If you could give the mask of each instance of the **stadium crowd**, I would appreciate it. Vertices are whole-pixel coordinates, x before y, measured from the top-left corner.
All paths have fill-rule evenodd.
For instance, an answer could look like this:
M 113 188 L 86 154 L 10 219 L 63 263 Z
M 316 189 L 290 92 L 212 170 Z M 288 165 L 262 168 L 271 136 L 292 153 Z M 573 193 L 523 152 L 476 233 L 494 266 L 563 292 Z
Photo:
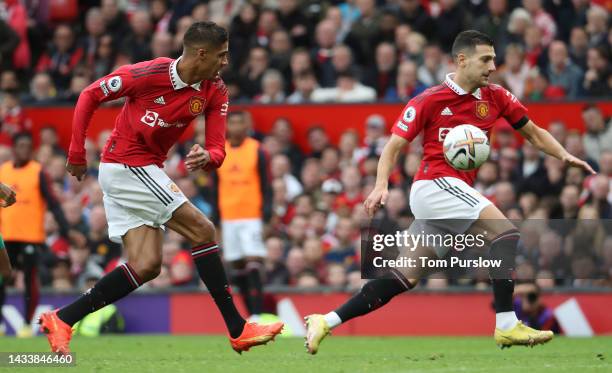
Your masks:
M 405 101 L 440 81 L 453 68 L 448 54 L 452 40 L 460 30 L 475 27 L 494 37 L 499 68 L 491 80 L 503 85 L 523 101 L 609 97 L 611 83 L 609 15 L 603 6 L 583 0 L 566 1 L 512 0 L 419 2 L 415 0 L 325 2 L 212 0 L 208 2 L 151 0 L 83 2 L 77 12 L 46 7 L 50 3 L 3 0 L 0 4 L 0 120 L 0 163 L 11 160 L 11 136 L 28 128 L 29 121 L 22 106 L 74 103 L 83 87 L 121 65 L 162 56 L 177 57 L 183 34 L 193 20 L 213 20 L 230 28 L 231 65 L 223 74 L 233 102 L 275 103 Z M 612 124 L 595 105 L 583 108 L 584 134 L 567 130 L 563 122 L 541 123 L 573 154 L 589 161 L 600 174 L 586 177 L 579 169 L 567 169 L 558 161 L 517 142 L 513 132 L 497 131 L 492 158 L 479 169 L 476 187 L 512 219 L 531 222 L 523 225 L 518 277 L 536 278 L 542 288 L 558 285 L 612 285 L 612 229 L 608 219 L 612 219 Z M 324 128 L 310 128 L 307 152 L 293 144 L 292 123 L 279 117 L 270 133 L 253 133 L 267 150 L 273 194 L 265 228 L 266 284 L 310 288 L 322 285 L 355 290 L 364 282 L 359 276 L 360 226 L 365 220 L 362 202 L 373 186 L 378 158 L 390 130 L 383 117 L 374 113 L 365 121 L 365 138 L 350 130 L 343 134 L 338 144 L 331 144 Z M 45 223 L 48 251 L 40 257 L 40 282 L 57 290 L 79 289 L 90 278 L 98 278 L 123 260 L 121 246 L 108 240 L 101 190 L 96 178 L 99 155 L 109 133 L 88 144 L 89 176 L 82 183 L 65 173 L 66 156 L 51 126 L 40 131 L 35 158 L 43 165 L 73 233 L 63 238 L 53 215 L 48 212 Z M 191 142 L 173 148 L 164 168 L 190 200 L 206 214 L 218 220 L 213 178 L 204 173 L 187 174 L 182 160 Z M 407 149 L 392 176 L 389 201 L 384 208 L 383 219 L 403 229 L 412 221 L 406 196 L 422 155 L 417 144 Z M 163 270 L 148 287 L 192 286 L 199 283 L 185 240 L 168 230 L 163 247 Z M 545 222 L 549 219 L 577 219 L 574 226 L 562 230 Z M 422 282 L 425 287 L 442 288 L 459 282 L 441 278 Z M 194 140 L 203 143 L 203 123 L 197 122 Z M 589 252 L 572 250 L 575 242 L 589 242 Z M 14 286 L 23 288 L 23 275 L 18 273 Z M 487 278 L 468 283 L 486 287 Z

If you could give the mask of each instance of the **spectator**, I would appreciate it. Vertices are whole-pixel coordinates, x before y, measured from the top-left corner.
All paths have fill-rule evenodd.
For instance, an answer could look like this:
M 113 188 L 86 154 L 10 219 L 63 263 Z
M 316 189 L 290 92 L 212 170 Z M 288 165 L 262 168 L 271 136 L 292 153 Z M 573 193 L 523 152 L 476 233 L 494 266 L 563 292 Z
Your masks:
M 311 52 L 311 59 L 314 63 L 317 70 L 322 71 L 331 68 L 331 61 L 336 43 L 337 36 L 335 27 L 332 21 L 324 19 L 317 25 L 315 35 L 315 45 Z
M 338 44 L 343 43 L 347 35 L 350 30 L 350 22 L 344 19 L 342 15 L 342 11 L 339 6 L 330 6 L 326 12 L 325 19 L 330 20 L 333 24 L 336 31 L 336 43 Z
M 363 146 L 359 152 L 359 161 L 371 155 L 380 156 L 384 147 L 388 141 L 389 137 L 386 131 L 386 123 L 385 118 L 378 114 L 372 114 L 366 118 L 365 125 L 365 133 Z
M 291 166 L 289 158 L 284 154 L 277 154 L 272 158 L 270 167 L 272 179 L 280 179 L 284 181 L 288 200 L 292 200 L 303 192 L 303 187 L 299 181 L 291 172 Z
M 443 82 L 447 73 L 449 72 L 447 63 L 440 47 L 436 44 L 430 44 L 425 47 L 423 51 L 423 64 L 418 69 L 418 80 L 427 86 L 432 86 Z
M 503 61 L 505 57 L 505 52 L 509 37 L 508 30 L 509 16 L 507 12 L 507 0 L 488 0 L 488 14 L 481 16 L 475 20 L 474 29 L 485 33 L 491 37 L 494 41 L 494 45 L 495 49 L 500 55 L 497 56 L 497 61 Z
M 518 318 L 527 326 L 541 330 L 551 330 L 556 334 L 560 334 L 560 328 L 551 308 L 542 303 L 540 299 L 540 287 L 535 283 L 524 283 L 517 285 L 515 291 L 514 310 Z
M 5 55 L 3 54 L 9 50 L 3 50 L 0 46 L 0 63 L 4 64 L 9 63 L 13 69 L 21 70 L 25 70 L 29 68 L 31 63 L 31 52 L 28 35 L 28 12 L 23 4 L 18 1 L 3 1 L 5 8 L 3 12 L 6 12 L 6 22 L 18 37 L 19 43 L 14 50 L 11 57 L 10 53 Z M 14 36 L 5 31 L 0 31 L 0 40 L 4 40 L 7 46 L 15 42 Z M 4 21 L 0 21 L 0 29 L 2 29 Z M 2 58 L 5 57 L 6 61 Z
M 153 27 L 151 20 L 151 14 L 146 10 L 138 10 L 131 15 L 130 22 L 130 32 L 116 40 L 123 40 L 121 47 L 121 50 L 124 55 L 129 56 L 132 63 L 140 62 L 151 59 L 152 55 L 151 50 L 151 31 Z
M 338 45 L 333 48 L 331 64 L 323 66 L 323 70 L 320 72 L 321 76 L 320 80 L 321 86 L 326 88 L 335 86 L 337 81 L 338 75 L 349 70 L 353 70 L 358 79 L 361 75 L 360 69 L 356 66 L 353 65 L 353 54 L 350 48 L 345 45 Z
M 315 125 L 309 128 L 307 136 L 308 144 L 310 148 L 310 152 L 309 157 L 320 159 L 324 150 L 330 146 L 329 138 L 323 127 Z
M 270 42 L 270 38 L 274 31 L 281 29 L 278 18 L 277 13 L 273 10 L 264 8 L 260 13 L 257 25 L 256 38 L 257 45 L 264 47 L 268 47 Z
M 150 4 L 151 17 L 155 32 L 169 32 L 169 26 L 170 20 L 172 16 L 172 9 L 168 9 L 170 4 L 167 0 L 152 0 Z
M 276 70 L 272 69 L 268 69 L 264 74 L 262 78 L 262 94 L 255 98 L 255 102 L 267 104 L 277 103 L 278 104 L 285 102 L 284 83 L 282 75 Z
M 385 101 L 396 102 L 408 102 L 411 98 L 415 97 L 424 91 L 427 87 L 426 85 L 419 81 L 417 76 L 418 66 L 413 62 L 408 60 L 403 62 L 399 65 L 398 72 L 394 86 L 388 87 L 385 96 Z
M 167 57 L 173 57 L 173 44 L 172 35 L 166 32 L 159 31 L 154 33 L 151 42 L 151 48 L 152 58 Z
M 351 46 L 351 49 L 355 51 L 355 59 L 357 63 L 366 66 L 374 64 L 374 57 L 370 51 L 372 46 L 377 44 L 381 35 L 381 30 L 380 23 L 382 18 L 375 6 L 375 0 L 356 0 L 355 3 L 360 12 L 360 16 L 352 25 L 351 30 L 346 40 L 347 44 Z
M 280 117 L 273 124 L 271 135 L 277 140 L 281 147 L 281 152 L 288 157 L 292 166 L 292 173 L 297 176 L 301 168 L 303 160 L 303 153 L 295 144 L 293 140 L 294 136 L 293 128 L 288 119 Z
M 306 103 L 311 102 L 311 98 L 312 94 L 318 87 L 316 77 L 312 71 L 306 70 L 295 75 L 293 82 L 294 82 L 295 89 L 291 95 L 287 99 L 287 103 L 291 104 L 295 104 Z
M 612 125 L 606 122 L 600 109 L 594 105 L 586 105 L 582 112 L 582 116 L 586 131 L 583 137 L 584 147 L 589 158 L 599 162 L 600 154 L 604 151 L 608 151 L 612 150 Z
M 107 29 L 112 35 L 114 40 L 121 40 L 130 32 L 128 19 L 125 13 L 119 9 L 118 2 L 120 0 L 101 0 L 100 4 L 102 13 Z
M 269 56 L 267 50 L 262 47 L 255 47 L 250 50 L 248 59 L 241 72 L 241 84 L 243 93 L 250 98 L 254 98 L 261 93 L 261 84 L 263 76 L 269 66 Z
M 289 274 L 283 256 L 284 251 L 283 248 L 283 239 L 273 236 L 266 240 L 266 244 L 267 254 L 265 260 L 266 277 L 265 275 L 267 285 L 287 285 L 289 282 Z
M 249 50 L 256 42 L 255 40 L 257 28 L 257 21 L 258 15 L 254 4 L 245 1 L 241 6 L 238 14 L 232 20 L 229 29 L 229 39 L 232 41 L 229 46 L 232 59 L 231 65 L 233 70 L 236 71 L 244 64 L 249 54 Z
M 2 95 L 0 103 L 0 129 L 3 135 L 8 137 L 3 141 L 8 144 L 12 144 L 10 138 L 20 132 L 30 131 L 31 127 L 31 121 L 27 117 L 16 94 L 12 92 L 7 92 Z
M 603 46 L 597 47 L 589 47 L 587 54 L 587 70 L 582 83 L 582 86 L 587 96 L 594 97 L 602 97 L 610 95 L 612 91 L 611 67 L 610 66 L 609 49 Z
M 503 67 L 501 70 L 501 75 L 507 83 L 510 91 L 519 99 L 523 99 L 526 89 L 526 85 L 530 72 L 530 68 L 526 62 L 523 48 L 517 44 L 511 44 L 506 47 Z
M 607 11 L 603 8 L 597 5 L 592 5 L 587 12 L 587 19 L 586 30 L 589 35 L 589 42 L 590 46 L 595 46 L 604 45 L 607 43 L 608 35 L 608 22 L 609 16 Z
M 18 92 L 20 88 L 20 83 L 16 73 L 14 70 L 5 70 L 0 73 L 0 92 L 5 92 L 9 91 Z
M 397 52 L 393 44 L 386 42 L 382 42 L 376 48 L 376 63 L 370 69 L 366 71 L 363 81 L 363 83 L 367 86 L 375 88 L 378 100 L 384 98 L 388 89 L 395 85 L 397 76 Z M 416 65 L 415 67 L 415 76 L 416 74 Z
M 112 36 L 109 34 L 105 34 L 100 37 L 97 45 L 97 49 L 92 68 L 93 78 L 97 80 L 102 77 L 109 74 L 115 66 L 115 62 L 116 54 L 115 45 Z
M 48 72 L 53 79 L 55 85 L 58 89 L 63 90 L 68 88 L 71 80 L 71 74 L 83 57 L 84 53 L 83 49 L 75 45 L 75 38 L 74 33 L 69 25 L 63 24 L 58 26 L 55 30 L 52 43 L 48 50 L 39 60 L 36 68 L 37 72 Z
M 581 84 L 583 77 L 583 73 L 578 66 L 572 63 L 569 58 L 566 45 L 561 41 L 555 41 L 550 44 L 548 52 L 549 64 L 547 70 L 548 79 L 551 85 L 563 88 L 564 91 L 567 98 L 576 99 L 581 93 Z
M 278 30 L 272 33 L 270 44 L 270 67 L 277 70 L 283 74 L 284 80 L 290 82 L 292 77 L 291 76 L 290 62 L 292 47 L 290 36 L 285 30 Z M 287 86 L 285 91 L 287 91 L 292 87 Z
M 321 88 L 315 89 L 312 95 L 313 102 L 373 102 L 376 98 L 376 91 L 372 88 L 362 85 L 356 78 L 356 73 L 351 70 L 340 72 L 338 75 L 336 87 L 332 88 Z
M 571 60 L 583 70 L 587 70 L 587 62 L 588 40 L 588 36 L 584 28 L 576 26 L 577 27 L 572 28 L 570 35 L 569 49 L 569 53 Z
M 435 22 L 428 13 L 426 9 L 422 6 L 420 1 L 415 0 L 399 0 L 400 22 L 403 24 L 407 24 L 410 28 L 410 29 L 418 32 L 422 34 L 429 40 L 433 39 L 435 35 L 435 30 L 436 26 Z
M 455 38 L 460 32 L 469 28 L 468 26 L 471 21 L 470 15 L 466 12 L 465 7 L 461 6 L 460 5 L 458 0 L 440 0 L 441 11 L 436 20 L 436 39 L 445 53 L 449 53 L 453 42 Z
M 308 36 L 308 31 L 309 23 L 304 13 L 300 11 L 298 0 L 279 0 L 277 14 L 278 20 L 283 29 L 287 30 L 290 34 L 292 43 L 297 46 L 305 46 L 309 43 Z
M 85 63 L 89 66 L 93 65 L 96 57 L 99 41 L 101 37 L 106 31 L 106 26 L 102 11 L 98 7 L 93 7 L 88 10 L 85 17 L 85 25 L 86 35 L 82 36 L 79 41 L 79 45 L 83 50 Z
M 304 256 L 303 250 L 299 247 L 296 246 L 291 248 L 288 252 L 286 260 L 286 266 L 289 276 L 289 284 L 293 285 L 297 284 L 299 275 L 306 269 L 306 262 Z
M 515 8 L 510 14 L 507 29 L 509 33 L 508 37 L 510 42 L 515 43 L 523 43 L 527 29 L 533 22 L 532 18 L 528 11 L 523 8 Z
M 523 0 L 523 6 L 530 14 L 533 20 L 534 25 L 541 31 L 541 44 L 546 47 L 554 40 L 557 32 L 557 27 L 554 20 L 550 14 L 543 9 L 542 4 L 542 0 Z

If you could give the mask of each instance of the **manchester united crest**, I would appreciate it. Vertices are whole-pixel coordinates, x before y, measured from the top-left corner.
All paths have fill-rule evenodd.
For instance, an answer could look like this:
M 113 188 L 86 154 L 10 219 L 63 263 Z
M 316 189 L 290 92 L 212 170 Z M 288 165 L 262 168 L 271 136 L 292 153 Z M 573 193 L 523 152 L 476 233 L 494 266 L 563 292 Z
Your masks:
M 477 101 L 476 104 L 476 115 L 481 119 L 483 119 L 487 117 L 489 112 L 489 106 L 487 101 Z
M 192 114 L 195 116 L 203 113 L 204 103 L 202 99 L 198 97 L 195 96 L 190 99 L 189 107 L 191 115 Z

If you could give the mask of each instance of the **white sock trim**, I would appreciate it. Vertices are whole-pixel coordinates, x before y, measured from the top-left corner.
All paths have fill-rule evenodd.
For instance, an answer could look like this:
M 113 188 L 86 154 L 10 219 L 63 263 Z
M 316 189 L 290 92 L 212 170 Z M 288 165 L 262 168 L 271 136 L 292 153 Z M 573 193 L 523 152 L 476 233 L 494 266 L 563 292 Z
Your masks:
M 341 324 L 342 324 L 342 320 L 340 318 L 337 313 L 332 311 L 323 316 L 328 326 L 332 329 Z
M 496 313 L 496 328 L 504 331 L 512 329 L 519 321 L 514 311 L 508 311 L 504 312 Z

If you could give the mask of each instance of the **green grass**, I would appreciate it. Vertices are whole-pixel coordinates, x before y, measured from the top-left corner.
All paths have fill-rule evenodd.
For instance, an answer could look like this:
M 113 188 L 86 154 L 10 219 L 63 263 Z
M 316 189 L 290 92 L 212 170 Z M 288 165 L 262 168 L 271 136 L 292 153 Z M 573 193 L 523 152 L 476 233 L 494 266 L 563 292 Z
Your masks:
M 419 337 L 405 338 L 331 337 L 324 342 L 317 356 L 306 355 L 302 338 L 281 338 L 269 346 L 258 347 L 240 356 L 231 349 L 226 338 L 214 336 L 119 336 L 94 338 L 79 337 L 74 339 L 71 346 L 76 355 L 77 367 L 67 371 L 100 372 L 218 372 L 266 373 L 285 372 L 291 373 L 302 372 L 316 373 L 327 372 L 525 372 L 529 373 L 544 372 L 550 373 L 567 372 L 612 372 L 612 337 L 600 337 L 584 339 L 557 338 L 547 345 L 532 348 L 514 347 L 503 351 L 496 347 L 492 338 L 474 337 Z M 46 339 L 39 337 L 25 340 L 5 337 L 0 339 L 0 351 L 21 352 L 47 351 Z M 66 372 L 66 368 L 22 368 L 15 372 L 42 372 L 55 371 Z

